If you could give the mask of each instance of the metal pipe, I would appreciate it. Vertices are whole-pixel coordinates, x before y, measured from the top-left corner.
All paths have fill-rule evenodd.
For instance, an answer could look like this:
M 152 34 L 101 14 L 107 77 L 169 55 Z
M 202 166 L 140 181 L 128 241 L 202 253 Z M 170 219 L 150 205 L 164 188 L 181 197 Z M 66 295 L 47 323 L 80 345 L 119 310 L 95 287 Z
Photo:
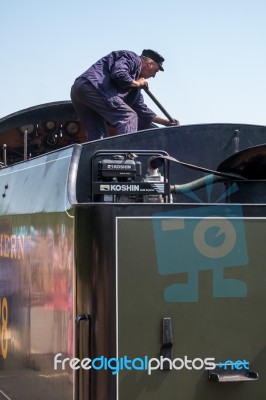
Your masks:
M 3 144 L 3 160 L 4 166 L 7 166 L 7 145 L 5 144 Z
M 169 120 L 170 122 L 174 122 L 175 124 L 175 121 L 165 109 L 152 93 L 150 91 L 148 87 L 149 86 L 146 86 L 142 88 L 144 89 L 144 90 L 153 101 L 163 113 Z
M 24 134 L 24 160 L 27 160 L 27 146 L 28 148 L 27 144 L 28 145 L 27 141 L 28 135 L 28 131 L 29 130 L 25 129 Z

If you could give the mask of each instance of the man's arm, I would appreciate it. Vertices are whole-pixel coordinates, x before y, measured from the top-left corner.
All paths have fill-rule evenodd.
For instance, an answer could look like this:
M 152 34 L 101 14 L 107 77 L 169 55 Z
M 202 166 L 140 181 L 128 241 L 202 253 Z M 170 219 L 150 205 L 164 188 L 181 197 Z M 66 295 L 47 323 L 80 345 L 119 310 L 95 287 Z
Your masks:
M 140 65 L 136 56 L 132 53 L 124 52 L 116 61 L 112 68 L 110 72 L 112 80 L 119 86 L 122 88 L 138 87 L 142 87 L 144 85 L 143 81 L 147 82 L 142 78 L 135 80 L 136 76 L 138 76 L 140 71 Z

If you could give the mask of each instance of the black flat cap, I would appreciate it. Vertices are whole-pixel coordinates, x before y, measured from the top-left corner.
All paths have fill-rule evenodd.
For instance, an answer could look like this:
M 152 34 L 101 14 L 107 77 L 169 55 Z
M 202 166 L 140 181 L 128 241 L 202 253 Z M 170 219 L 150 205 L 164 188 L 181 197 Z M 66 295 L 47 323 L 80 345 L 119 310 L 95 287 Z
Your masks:
M 156 62 L 158 64 L 161 71 L 164 71 L 162 64 L 165 60 L 159 53 L 153 50 L 149 49 L 144 49 L 142 52 L 142 56 L 148 57 L 149 58 Z

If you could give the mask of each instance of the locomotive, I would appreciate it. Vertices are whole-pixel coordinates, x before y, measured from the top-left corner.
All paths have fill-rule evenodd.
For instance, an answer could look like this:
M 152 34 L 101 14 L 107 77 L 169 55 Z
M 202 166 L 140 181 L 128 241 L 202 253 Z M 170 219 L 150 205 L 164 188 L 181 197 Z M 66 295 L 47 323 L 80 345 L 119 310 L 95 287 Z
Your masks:
M 108 138 L 89 142 L 70 102 L 64 101 L 35 106 L 0 119 L 1 164 L 0 181 L 0 399 L 25 400 L 89 400 L 158 400 L 162 398 L 187 400 L 232 398 L 244 400 L 264 398 L 266 393 L 265 340 L 266 319 L 264 310 L 266 274 L 265 264 L 266 204 L 266 127 L 240 124 L 207 124 L 153 128 L 117 137 L 111 132 Z

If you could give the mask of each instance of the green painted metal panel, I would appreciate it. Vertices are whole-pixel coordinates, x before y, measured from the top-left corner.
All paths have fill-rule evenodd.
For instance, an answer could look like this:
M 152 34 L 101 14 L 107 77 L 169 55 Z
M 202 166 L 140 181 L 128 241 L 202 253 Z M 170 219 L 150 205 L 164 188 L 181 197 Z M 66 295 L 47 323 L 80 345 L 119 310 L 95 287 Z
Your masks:
M 259 380 L 239 383 L 216 383 L 209 381 L 206 369 L 155 370 L 149 375 L 147 370 L 130 370 L 125 367 L 117 375 L 119 400 L 155 400 L 165 398 L 172 400 L 180 398 L 187 400 L 229 398 L 243 400 L 264 398 L 266 394 L 265 376 L 266 370 L 265 360 L 266 300 L 266 270 L 265 266 L 266 252 L 265 242 L 266 232 L 266 218 L 228 217 L 192 217 L 187 210 L 187 217 L 169 215 L 149 217 L 117 217 L 117 299 L 118 303 L 117 324 L 117 357 L 140 358 L 159 358 L 162 344 L 162 319 L 170 316 L 172 323 L 173 337 L 172 358 L 191 359 L 212 357 L 216 363 L 228 361 L 247 360 L 251 371 L 259 372 Z M 225 230 L 218 235 L 211 230 L 221 227 Z M 196 367 L 201 365 L 200 361 L 196 361 Z M 167 235 L 167 241 L 163 240 L 163 235 Z M 182 240 L 182 236 L 186 235 L 186 241 Z M 206 265 L 201 261 L 206 257 Z M 142 367 L 140 360 L 136 365 Z M 159 257 L 164 253 L 164 259 Z M 182 365 L 179 360 L 176 365 Z

